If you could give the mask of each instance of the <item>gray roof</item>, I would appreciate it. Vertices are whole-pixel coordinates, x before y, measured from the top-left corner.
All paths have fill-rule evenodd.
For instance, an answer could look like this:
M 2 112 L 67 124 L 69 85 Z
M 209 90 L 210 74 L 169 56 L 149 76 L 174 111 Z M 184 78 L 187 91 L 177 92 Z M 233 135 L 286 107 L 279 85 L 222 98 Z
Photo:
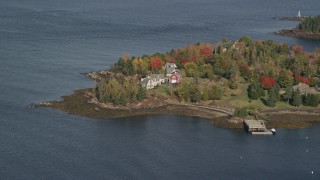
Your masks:
M 317 93 L 315 89 L 309 87 L 309 85 L 303 83 L 299 83 L 298 85 L 293 86 L 294 91 L 298 90 L 297 89 L 299 90 L 301 94 L 315 94 Z
M 164 74 L 153 74 L 149 76 L 154 79 L 155 78 L 164 78 Z
M 141 85 L 144 87 L 146 87 L 150 79 L 151 78 L 145 78 L 141 81 Z

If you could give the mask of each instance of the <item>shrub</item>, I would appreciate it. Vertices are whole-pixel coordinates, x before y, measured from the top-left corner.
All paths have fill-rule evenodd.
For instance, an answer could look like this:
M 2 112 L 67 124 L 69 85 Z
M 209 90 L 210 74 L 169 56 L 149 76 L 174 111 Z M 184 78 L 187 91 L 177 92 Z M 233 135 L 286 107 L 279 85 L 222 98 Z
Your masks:
M 246 107 L 241 107 L 243 108 L 236 108 L 234 114 L 234 116 L 238 117 L 242 117 L 243 118 L 248 116 L 248 111 Z

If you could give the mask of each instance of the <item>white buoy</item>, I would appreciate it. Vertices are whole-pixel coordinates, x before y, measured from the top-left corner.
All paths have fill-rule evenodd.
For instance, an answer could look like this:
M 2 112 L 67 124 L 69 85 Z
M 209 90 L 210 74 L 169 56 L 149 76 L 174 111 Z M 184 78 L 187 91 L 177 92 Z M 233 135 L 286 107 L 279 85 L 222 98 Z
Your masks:
M 314 173 L 312 170 L 311 172 L 312 176 Z

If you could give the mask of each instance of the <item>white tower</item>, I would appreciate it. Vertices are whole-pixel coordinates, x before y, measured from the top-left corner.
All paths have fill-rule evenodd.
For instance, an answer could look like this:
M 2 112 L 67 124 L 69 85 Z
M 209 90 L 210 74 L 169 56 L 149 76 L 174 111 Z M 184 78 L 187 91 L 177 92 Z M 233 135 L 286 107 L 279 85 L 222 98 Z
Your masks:
M 297 18 L 301 18 L 301 13 L 299 9 L 297 16 Z

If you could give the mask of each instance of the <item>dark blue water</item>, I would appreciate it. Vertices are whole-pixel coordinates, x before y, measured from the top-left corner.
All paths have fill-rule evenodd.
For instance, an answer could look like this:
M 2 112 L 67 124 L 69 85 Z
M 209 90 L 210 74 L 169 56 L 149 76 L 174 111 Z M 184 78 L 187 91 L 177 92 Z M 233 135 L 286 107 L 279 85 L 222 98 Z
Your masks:
M 103 121 L 68 115 L 62 112 L 49 109 L 27 109 L 28 104 L 55 99 L 59 99 L 61 95 L 71 94 L 73 90 L 94 86 L 94 82 L 79 74 L 84 72 L 105 69 L 115 62 L 125 51 L 132 55 L 139 55 L 157 52 L 164 52 L 196 42 L 214 42 L 226 37 L 232 40 L 248 35 L 256 39 L 271 39 L 302 45 L 308 50 L 320 47 L 320 42 L 277 36 L 273 32 L 280 29 L 294 27 L 296 22 L 275 21 L 271 17 L 280 16 L 294 16 L 300 9 L 303 15 L 314 15 L 319 13 L 320 3 L 316 0 L 271 0 L 267 1 L 247 0 L 167 0 L 163 1 L 149 0 L 119 0 L 115 1 L 105 0 L 51 0 L 14 0 L 6 1 L 2 0 L 0 4 L 0 161 L 0 179 L 320 179 L 320 153 L 319 124 L 307 129 L 286 130 L 279 128 L 277 136 L 265 137 L 257 137 L 249 136 L 242 131 L 222 129 L 215 127 L 205 120 L 200 118 L 173 116 L 151 116 Z

